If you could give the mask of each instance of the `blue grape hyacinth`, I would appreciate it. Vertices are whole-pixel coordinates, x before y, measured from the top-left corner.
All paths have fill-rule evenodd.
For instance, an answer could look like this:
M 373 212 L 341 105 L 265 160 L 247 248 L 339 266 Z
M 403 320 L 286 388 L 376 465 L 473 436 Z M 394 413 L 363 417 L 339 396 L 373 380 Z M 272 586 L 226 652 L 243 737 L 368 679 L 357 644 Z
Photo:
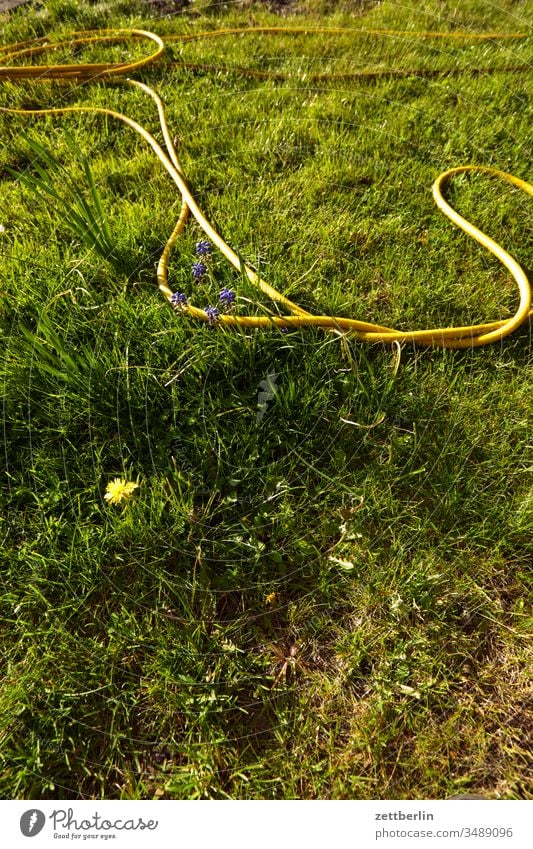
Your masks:
M 196 280 L 200 280 L 204 277 L 207 272 L 207 266 L 202 262 L 197 262 L 193 264 L 192 269 L 193 276 Z
M 219 310 L 215 307 L 210 305 L 204 309 L 209 321 L 209 324 L 213 324 L 219 316 Z
M 212 251 L 212 246 L 210 242 L 206 240 L 201 240 L 196 243 L 196 255 L 200 257 L 207 257 L 211 255 Z
M 185 306 L 187 302 L 187 297 L 184 293 L 176 292 L 170 296 L 170 302 L 175 306 Z
M 219 299 L 220 297 L 220 302 L 224 307 L 229 308 L 234 304 L 235 300 L 235 292 L 225 286 L 220 292 Z

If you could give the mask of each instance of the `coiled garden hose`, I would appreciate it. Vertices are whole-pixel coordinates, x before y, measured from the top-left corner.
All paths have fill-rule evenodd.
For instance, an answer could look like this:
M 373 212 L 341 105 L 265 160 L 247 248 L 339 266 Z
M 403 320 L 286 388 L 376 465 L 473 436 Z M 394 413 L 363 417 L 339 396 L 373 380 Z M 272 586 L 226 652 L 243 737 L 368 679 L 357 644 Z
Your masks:
M 181 195 L 182 205 L 178 220 L 162 252 L 157 269 L 158 287 L 170 303 L 173 293 L 168 284 L 168 265 L 172 248 L 183 229 L 191 212 L 209 239 L 232 265 L 277 304 L 286 308 L 291 315 L 271 314 L 260 316 L 219 315 L 217 324 L 253 328 L 313 326 L 349 334 L 358 340 L 373 343 L 413 342 L 419 345 L 452 348 L 478 347 L 501 340 L 514 331 L 533 315 L 530 285 L 526 274 L 517 261 L 497 243 L 456 212 L 445 199 L 443 193 L 446 184 L 456 175 L 469 172 L 480 172 L 503 180 L 533 196 L 533 185 L 509 173 L 488 166 L 466 165 L 453 168 L 439 175 L 433 185 L 433 197 L 440 210 L 457 226 L 497 257 L 513 276 L 519 291 L 519 305 L 514 315 L 509 319 L 468 326 L 403 331 L 350 318 L 311 314 L 291 301 L 271 286 L 241 259 L 208 220 L 198 205 L 188 185 L 169 130 L 162 101 L 150 87 L 139 81 L 127 78 L 125 83 L 146 92 L 156 104 L 167 153 L 151 134 L 135 120 L 114 110 L 98 107 L 74 107 L 23 109 L 0 107 L 0 111 L 18 115 L 33 116 L 82 112 L 105 115 L 121 121 L 134 130 L 148 143 L 175 183 Z M 0 47 L 0 81 L 38 81 L 59 80 L 76 82 L 103 81 L 116 77 L 124 77 L 158 61 L 165 50 L 164 41 L 186 41 L 248 33 L 312 33 L 384 35 L 433 38 L 485 40 L 526 38 L 520 33 L 423 32 L 337 28 L 277 27 L 252 27 L 220 30 L 162 38 L 154 33 L 135 29 L 72 32 L 67 42 L 53 42 L 47 36 Z M 157 48 L 147 57 L 132 62 L 58 65 L 24 64 L 24 60 L 60 47 L 71 48 L 104 42 L 117 42 L 126 39 L 148 39 Z M 205 311 L 187 303 L 179 308 L 200 320 L 208 321 L 209 317 Z M 355 74 L 327 75 L 335 77 L 365 77 L 375 72 L 360 72 Z M 172 65 L 205 68 L 210 66 L 174 61 Z

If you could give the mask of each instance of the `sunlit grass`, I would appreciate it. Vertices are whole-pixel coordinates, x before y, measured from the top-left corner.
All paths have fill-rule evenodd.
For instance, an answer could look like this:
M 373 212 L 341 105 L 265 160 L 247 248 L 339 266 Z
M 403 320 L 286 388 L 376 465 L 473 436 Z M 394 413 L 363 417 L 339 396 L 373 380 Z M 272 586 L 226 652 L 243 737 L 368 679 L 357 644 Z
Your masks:
M 239 332 L 197 323 L 162 300 L 155 283 L 155 265 L 181 208 L 173 186 L 140 139 L 101 115 L 27 119 L 3 115 L 0 167 L 0 318 L 4 339 L 0 370 L 2 393 L 1 585 L 0 794 L 7 798 L 442 798 L 473 790 L 504 799 L 527 797 L 527 652 L 531 537 L 531 341 L 527 325 L 499 346 L 464 352 L 365 347 L 316 330 Z M 406 328 L 492 320 L 510 314 L 517 298 L 505 272 L 438 213 L 431 199 L 431 182 L 446 167 L 477 162 L 502 168 L 530 181 L 531 110 L 527 72 L 312 83 L 301 74 L 369 66 L 428 68 L 531 66 L 531 42 L 457 43 L 375 38 L 291 37 L 281 35 L 192 42 L 171 48 L 175 59 L 289 72 L 286 81 L 161 67 L 140 75 L 162 95 L 188 179 L 200 204 L 235 249 L 281 291 L 310 311 L 351 316 Z M 248 24 L 252 7 L 197 3 L 170 17 L 158 17 L 147 4 L 50 2 L 5 18 L 3 41 L 96 26 L 136 25 L 168 34 Z M 523 30 L 529 5 L 427 2 L 411 10 L 393 3 L 369 4 L 363 19 L 348 6 L 307 1 L 302 13 L 282 17 L 254 5 L 254 21 L 423 29 Z M 481 176 L 457 181 L 449 193 L 456 207 L 532 268 L 530 199 Z M 259 311 L 273 305 L 214 254 L 200 281 L 191 274 L 202 232 L 192 221 L 172 254 L 169 284 L 200 308 L 217 303 L 224 288 L 236 292 L 235 309 Z M 2 103 L 117 107 L 158 133 L 153 104 L 122 85 L 60 86 L 5 86 Z

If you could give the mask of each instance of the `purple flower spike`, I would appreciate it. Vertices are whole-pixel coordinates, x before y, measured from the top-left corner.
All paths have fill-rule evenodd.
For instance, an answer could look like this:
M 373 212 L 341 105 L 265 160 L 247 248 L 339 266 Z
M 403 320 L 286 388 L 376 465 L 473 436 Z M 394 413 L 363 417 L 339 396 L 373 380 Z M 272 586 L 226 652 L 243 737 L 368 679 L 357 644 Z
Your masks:
M 213 324 L 219 316 L 219 312 L 217 308 L 210 305 L 204 309 L 209 321 L 209 324 Z
M 192 269 L 193 277 L 197 280 L 201 280 L 205 275 L 207 271 L 207 266 L 202 262 L 197 262 L 193 264 Z
M 221 304 L 225 307 L 230 308 L 234 304 L 235 300 L 235 292 L 225 286 L 221 291 L 219 296 Z
M 187 296 L 183 293 L 176 292 L 171 295 L 170 302 L 175 306 L 185 306 L 187 302 Z
M 211 255 L 212 251 L 212 246 L 210 242 L 206 240 L 202 240 L 196 243 L 196 255 L 200 257 L 207 257 Z

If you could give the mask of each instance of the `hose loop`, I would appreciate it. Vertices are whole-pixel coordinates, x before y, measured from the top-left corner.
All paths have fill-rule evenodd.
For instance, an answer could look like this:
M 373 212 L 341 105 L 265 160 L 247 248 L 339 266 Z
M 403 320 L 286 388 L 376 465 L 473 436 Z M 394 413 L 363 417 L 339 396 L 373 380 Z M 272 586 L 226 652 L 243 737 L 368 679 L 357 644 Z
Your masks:
M 457 174 L 479 172 L 500 179 L 533 196 L 533 185 L 507 172 L 481 165 L 464 165 L 447 170 L 438 176 L 433 185 L 433 197 L 440 211 L 468 235 L 497 257 L 514 278 L 519 292 L 519 304 L 512 318 L 477 325 L 404 331 L 350 318 L 311 314 L 280 293 L 243 261 L 205 216 L 189 187 L 169 129 L 163 103 L 155 91 L 140 81 L 124 77 L 156 63 L 164 53 L 165 41 L 186 41 L 224 36 L 257 33 L 307 34 L 328 32 L 342 34 L 382 36 L 469 39 L 516 39 L 526 37 L 520 33 L 412 32 L 337 28 L 277 27 L 252 27 L 203 32 L 162 38 L 151 32 L 135 29 L 115 29 L 73 32 L 67 41 L 55 42 L 46 36 L 0 47 L 0 80 L 15 82 L 60 80 L 79 83 L 120 77 L 127 85 L 143 90 L 156 104 L 166 151 L 147 130 L 132 118 L 114 110 L 100 107 L 74 107 L 23 109 L 0 107 L 1 112 L 25 116 L 39 116 L 78 113 L 101 114 L 120 121 L 139 134 L 151 148 L 175 184 L 181 196 L 182 204 L 178 220 L 162 252 L 157 269 L 157 282 L 160 290 L 170 303 L 173 292 L 168 285 L 168 266 L 173 245 L 185 227 L 190 214 L 231 265 L 279 306 L 285 308 L 291 315 L 274 314 L 258 316 L 220 315 L 218 321 L 221 325 L 251 328 L 281 328 L 318 327 L 326 330 L 350 334 L 360 341 L 371 343 L 408 343 L 446 348 L 480 347 L 500 340 L 516 330 L 533 315 L 531 307 L 531 287 L 525 271 L 506 250 L 457 212 L 444 197 L 444 188 Z M 81 64 L 23 64 L 27 60 L 52 50 L 92 45 L 104 42 L 115 43 L 127 39 L 144 39 L 155 43 L 156 49 L 146 57 L 128 62 Z M 188 304 L 179 308 L 204 321 L 210 320 L 204 311 Z M 368 71 L 353 76 L 365 77 Z M 191 63 L 171 63 L 187 66 Z

